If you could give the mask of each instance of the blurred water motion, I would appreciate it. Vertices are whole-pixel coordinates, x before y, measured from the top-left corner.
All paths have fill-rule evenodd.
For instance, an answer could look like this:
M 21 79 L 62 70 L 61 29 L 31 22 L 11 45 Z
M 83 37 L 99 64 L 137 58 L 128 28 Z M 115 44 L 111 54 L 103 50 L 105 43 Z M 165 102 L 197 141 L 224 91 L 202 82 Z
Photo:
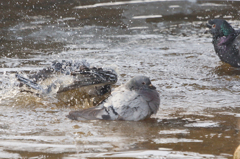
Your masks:
M 205 26 L 206 21 L 211 18 L 223 18 L 229 21 L 234 28 L 240 28 L 239 14 L 240 2 L 234 1 L 193 1 L 131 0 L 93 0 L 89 1 L 83 0 L 38 0 L 26 1 L 21 0 L 0 2 L 1 13 L 0 18 L 0 111 L 0 158 L 97 158 L 221 158 L 232 158 L 235 150 L 239 144 L 239 120 L 240 114 L 239 105 L 240 101 L 239 94 L 240 85 L 239 80 L 239 70 L 221 62 L 215 53 L 211 41 L 211 35 L 206 33 Z M 71 121 L 65 117 L 70 110 L 94 106 L 96 101 L 105 99 L 85 98 L 86 94 L 76 90 L 63 94 L 41 98 L 29 93 L 22 93 L 16 85 L 15 72 L 22 72 L 27 73 L 33 70 L 39 70 L 50 65 L 53 60 L 73 60 L 76 59 L 83 59 L 97 67 L 113 67 L 118 69 L 119 79 L 115 87 L 136 75 L 142 74 L 150 77 L 153 81 L 161 95 L 161 107 L 156 116 L 149 120 L 137 122 L 81 121 Z

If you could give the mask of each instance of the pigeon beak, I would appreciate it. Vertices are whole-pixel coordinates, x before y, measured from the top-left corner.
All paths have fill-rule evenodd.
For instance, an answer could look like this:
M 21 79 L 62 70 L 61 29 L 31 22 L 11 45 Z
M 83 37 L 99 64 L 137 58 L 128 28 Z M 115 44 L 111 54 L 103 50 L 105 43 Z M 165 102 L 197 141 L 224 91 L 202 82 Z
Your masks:
M 151 84 L 148 85 L 150 89 L 156 89 L 156 87 Z
M 212 25 L 207 22 L 206 24 L 206 28 L 207 26 L 210 30 L 212 27 Z

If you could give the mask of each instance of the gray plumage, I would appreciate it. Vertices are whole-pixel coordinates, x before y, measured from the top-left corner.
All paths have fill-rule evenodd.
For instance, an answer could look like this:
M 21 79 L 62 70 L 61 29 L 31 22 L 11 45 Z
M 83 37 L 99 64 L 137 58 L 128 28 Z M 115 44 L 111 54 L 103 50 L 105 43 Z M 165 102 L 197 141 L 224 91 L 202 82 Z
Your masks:
M 111 85 L 117 82 L 117 74 L 114 70 L 110 69 L 106 69 L 93 67 L 90 67 L 89 64 L 84 61 L 66 61 L 64 60 L 60 62 L 56 61 L 52 63 L 51 67 L 45 68 L 37 72 L 38 73 L 29 74 L 27 78 L 20 74 L 16 74 L 17 79 L 21 82 L 20 86 L 26 85 L 31 88 L 38 91 L 38 93 L 44 94 L 57 93 L 63 92 L 74 89 L 87 86 L 95 86 L 93 88 L 98 91 L 90 91 L 93 92 L 97 92 L 101 95 L 109 91 Z
M 110 97 L 103 102 L 98 106 L 91 108 L 79 111 L 71 111 L 67 117 L 74 120 L 128 120 L 135 121 L 142 120 L 151 116 L 152 114 L 156 114 L 159 108 L 160 103 L 160 99 L 159 94 L 156 89 L 151 83 L 150 79 L 145 76 L 136 76 L 129 81 L 124 85 L 118 87 L 112 92 Z
M 234 67 L 240 67 L 240 35 L 239 37 L 240 31 L 234 30 L 230 24 L 226 21 L 222 19 L 212 19 L 210 20 L 209 20 L 207 24 L 206 24 L 209 29 L 210 27 L 210 32 L 213 36 L 213 40 L 212 42 L 214 46 L 215 51 L 221 60 L 222 61 L 229 64 Z

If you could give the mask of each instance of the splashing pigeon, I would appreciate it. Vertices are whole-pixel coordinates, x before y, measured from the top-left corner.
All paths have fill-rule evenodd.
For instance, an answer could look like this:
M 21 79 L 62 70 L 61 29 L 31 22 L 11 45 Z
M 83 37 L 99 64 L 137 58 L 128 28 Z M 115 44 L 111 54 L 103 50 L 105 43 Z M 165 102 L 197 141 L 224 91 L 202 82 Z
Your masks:
M 221 60 L 222 61 L 229 64 L 234 67 L 240 67 L 240 35 L 239 37 L 240 31 L 234 30 L 230 24 L 226 21 L 222 19 L 211 19 L 206 24 L 209 29 L 210 27 L 210 32 L 213 36 L 213 40 L 212 42 L 214 46 L 215 51 Z
M 109 97 L 98 106 L 83 110 L 77 111 L 71 111 L 67 117 L 74 120 L 122 120 L 137 121 L 142 120 L 149 117 L 153 114 L 156 114 L 159 108 L 160 103 L 160 99 L 159 94 L 156 89 L 151 83 L 150 79 L 145 76 L 136 76 L 129 81 L 124 85 L 120 86 L 113 91 Z
M 42 94 L 58 93 L 67 91 L 82 87 L 89 86 L 95 86 L 91 89 L 96 89 L 96 91 L 88 91 L 97 93 L 96 92 L 100 95 L 107 93 L 110 89 L 110 85 L 111 85 L 117 82 L 117 74 L 114 70 L 110 69 L 105 69 L 101 68 L 91 67 L 89 65 L 86 61 L 68 61 L 62 60 L 61 62 L 55 61 L 52 64 L 52 66 L 39 71 L 37 73 L 31 74 L 26 78 L 22 75 L 16 74 L 17 79 L 20 81 L 20 86 L 26 85 Z M 49 83 L 45 85 L 47 86 L 41 84 Z

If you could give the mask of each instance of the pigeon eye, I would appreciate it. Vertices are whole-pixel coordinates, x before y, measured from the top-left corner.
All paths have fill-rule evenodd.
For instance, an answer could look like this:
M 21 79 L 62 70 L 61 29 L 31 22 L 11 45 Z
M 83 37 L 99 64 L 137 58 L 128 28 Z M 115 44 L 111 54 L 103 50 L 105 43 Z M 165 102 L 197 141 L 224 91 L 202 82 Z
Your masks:
M 212 28 L 216 28 L 216 24 L 214 24 L 213 23 Z
M 142 82 L 143 85 L 145 85 L 145 82 Z

